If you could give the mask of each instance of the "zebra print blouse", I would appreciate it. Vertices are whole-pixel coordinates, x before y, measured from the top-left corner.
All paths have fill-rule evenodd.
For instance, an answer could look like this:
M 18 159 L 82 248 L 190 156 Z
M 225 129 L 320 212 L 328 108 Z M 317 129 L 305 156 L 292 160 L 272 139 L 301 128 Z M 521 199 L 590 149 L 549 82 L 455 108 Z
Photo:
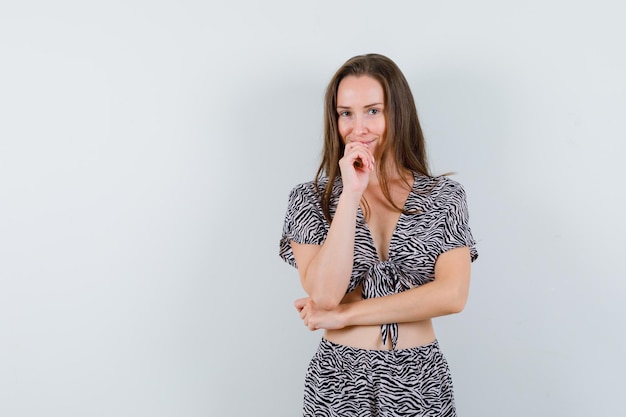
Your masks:
M 414 184 L 405 204 L 405 212 L 414 214 L 401 214 L 390 241 L 387 260 L 383 261 L 379 258 L 362 211 L 358 209 L 356 230 L 353 268 L 346 294 L 362 284 L 362 298 L 373 298 L 401 292 L 434 280 L 434 266 L 438 255 L 453 248 L 466 246 L 470 248 L 471 261 L 475 260 L 478 255 L 468 222 L 468 209 L 464 190 L 459 183 L 447 177 L 428 177 L 414 173 Z M 297 267 L 289 242 L 323 245 L 330 227 L 323 214 L 319 197 L 329 179 L 321 179 L 316 191 L 313 181 L 301 184 L 293 188 L 290 194 L 279 247 L 279 256 L 291 266 Z M 392 348 L 396 349 L 398 337 L 398 323 L 389 323 L 381 326 L 383 344 L 391 336 Z M 330 211 L 332 217 L 342 190 L 341 178 L 337 178 L 333 186 Z

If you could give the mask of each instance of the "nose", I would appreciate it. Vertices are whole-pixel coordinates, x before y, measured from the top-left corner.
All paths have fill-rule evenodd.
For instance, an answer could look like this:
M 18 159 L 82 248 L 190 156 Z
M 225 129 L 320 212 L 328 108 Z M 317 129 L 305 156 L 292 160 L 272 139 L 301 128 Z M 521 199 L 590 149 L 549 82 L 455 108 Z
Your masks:
M 354 121 L 353 132 L 356 135 L 361 135 L 366 134 L 368 130 L 367 121 L 365 117 L 361 115 L 360 115 L 356 117 L 355 117 Z

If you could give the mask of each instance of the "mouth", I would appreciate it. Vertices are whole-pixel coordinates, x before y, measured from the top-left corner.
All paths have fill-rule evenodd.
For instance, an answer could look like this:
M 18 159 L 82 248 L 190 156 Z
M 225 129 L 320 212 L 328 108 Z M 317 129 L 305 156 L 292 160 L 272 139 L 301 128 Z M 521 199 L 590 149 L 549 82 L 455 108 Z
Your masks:
M 368 140 L 354 140 L 350 141 L 353 142 L 359 143 L 363 145 L 368 146 L 372 143 L 376 141 L 376 138 Z

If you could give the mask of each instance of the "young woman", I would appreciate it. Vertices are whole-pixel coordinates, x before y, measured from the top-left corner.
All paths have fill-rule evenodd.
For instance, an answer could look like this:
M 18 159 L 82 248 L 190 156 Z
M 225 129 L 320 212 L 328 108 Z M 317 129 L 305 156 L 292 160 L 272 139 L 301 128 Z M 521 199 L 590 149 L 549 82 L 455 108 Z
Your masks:
M 295 306 L 306 326 L 311 330 L 324 329 L 323 339 L 309 366 L 305 381 L 304 416 L 456 416 L 449 368 L 435 337 L 431 318 L 461 312 L 468 296 L 471 262 L 478 256 L 468 223 L 468 211 L 463 187 L 447 177 L 434 177 L 429 172 L 424 141 L 413 97 L 406 79 L 395 63 L 385 56 L 370 54 L 351 58 L 336 72 L 326 91 L 324 124 L 325 130 L 323 158 L 315 180 L 296 186 L 291 192 L 280 245 L 280 257 L 298 269 L 302 285 L 309 297 L 295 301 Z

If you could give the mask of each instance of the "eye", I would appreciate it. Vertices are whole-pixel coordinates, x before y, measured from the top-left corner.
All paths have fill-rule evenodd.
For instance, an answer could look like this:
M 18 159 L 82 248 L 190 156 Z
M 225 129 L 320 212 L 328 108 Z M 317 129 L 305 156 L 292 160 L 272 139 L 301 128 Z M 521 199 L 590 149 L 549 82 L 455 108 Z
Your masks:
M 350 116 L 350 112 L 348 111 L 339 111 L 338 113 L 339 117 L 348 117 Z
M 371 115 L 376 115 L 380 113 L 380 110 L 375 108 L 371 108 L 370 110 L 369 108 L 368 114 Z

